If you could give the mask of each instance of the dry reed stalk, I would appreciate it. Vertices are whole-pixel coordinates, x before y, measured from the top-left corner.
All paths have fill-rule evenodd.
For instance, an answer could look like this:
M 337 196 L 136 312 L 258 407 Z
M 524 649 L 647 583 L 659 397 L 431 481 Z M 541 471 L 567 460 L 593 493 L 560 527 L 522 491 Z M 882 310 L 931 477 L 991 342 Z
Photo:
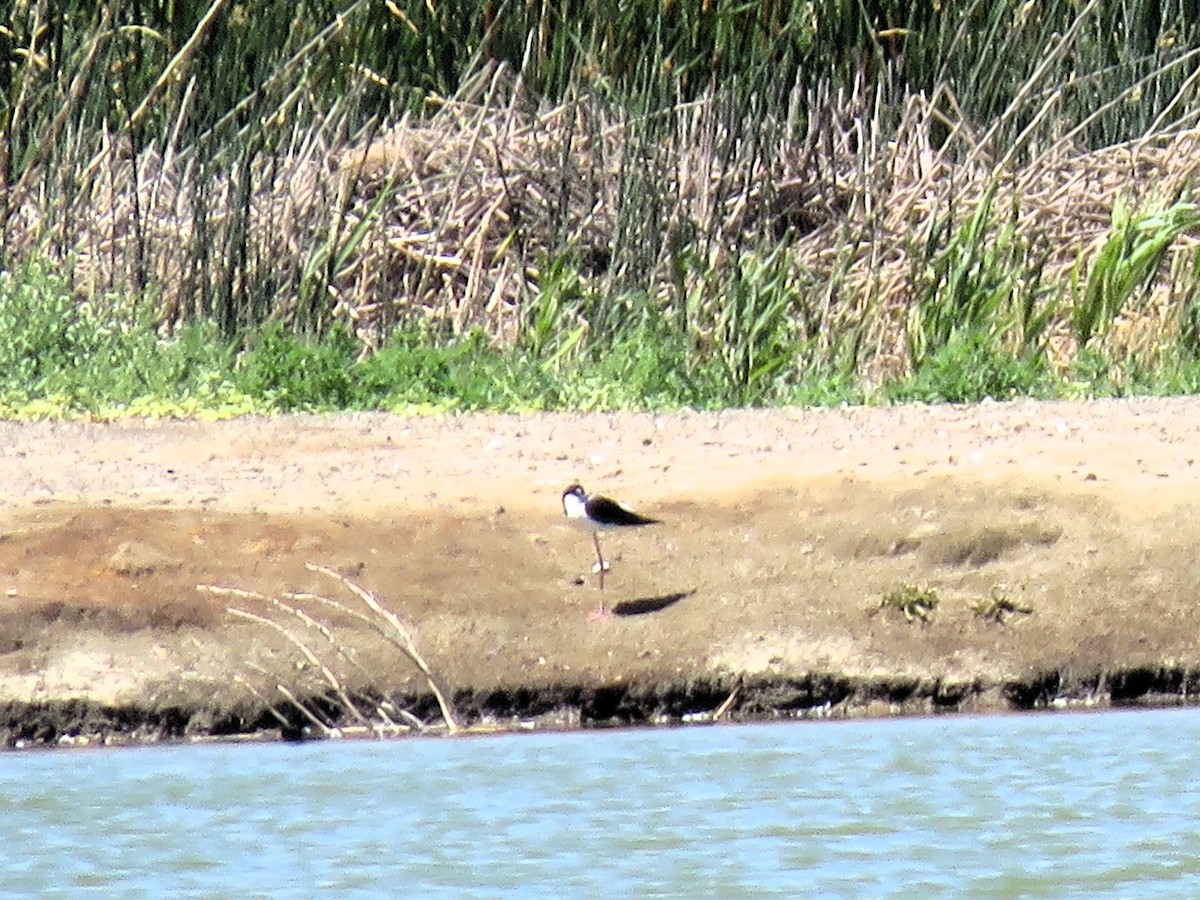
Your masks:
M 225 4 L 226 0 L 213 0 L 212 4 L 197 23 L 190 36 L 167 64 L 137 107 L 129 116 L 126 127 L 131 130 L 136 128 L 157 97 L 173 79 L 198 46 Z M 85 171 L 85 177 L 93 171 L 102 162 L 102 157 L 95 157 Z
M 411 631 L 399 617 L 381 605 L 372 595 L 332 569 L 309 563 L 306 568 L 338 580 L 364 602 L 373 615 L 349 608 L 339 601 L 313 593 L 292 592 L 285 595 L 292 600 L 318 602 L 369 626 L 413 663 L 423 675 L 441 710 L 448 732 L 453 734 L 461 730 L 449 698 L 418 649 Z M 235 607 L 227 607 L 228 612 L 233 616 L 266 625 L 277 631 L 298 649 L 311 666 L 319 670 L 347 712 L 366 726 L 379 730 L 386 730 L 368 718 L 353 701 L 336 675 L 305 642 L 275 620 Z M 333 630 L 301 609 L 274 597 L 251 591 L 212 585 L 198 585 L 197 589 L 214 595 L 268 603 L 299 620 L 322 636 L 341 657 L 365 675 L 365 671 L 352 651 L 337 640 Z M 404 710 L 398 713 L 420 731 L 427 727 L 416 717 Z M 388 718 L 384 706 L 380 704 L 379 711 L 387 727 L 402 729 Z M 300 707 L 311 720 L 313 713 Z M 295 702 L 289 692 L 284 695 Z
M 733 104 L 714 89 L 689 102 L 644 118 L 577 96 L 553 107 L 529 97 L 519 76 L 497 66 L 483 71 L 428 119 L 408 117 L 356 144 L 346 141 L 340 112 L 295 133 L 276 158 L 255 156 L 245 167 L 199 163 L 195 154 L 152 142 L 131 160 L 119 142 L 101 136 L 106 169 L 72 203 L 70 216 L 47 208 L 28 191 L 14 190 L 8 239 L 17 252 L 52 243 L 78 251 L 72 273 L 82 292 L 94 295 L 135 285 L 142 270 L 161 288 L 164 322 L 206 311 L 196 305 L 224 285 L 275 284 L 277 315 L 299 310 L 301 275 L 310 260 L 344 256 L 317 303 L 354 330 L 367 352 L 380 347 L 394 324 L 441 323 L 453 332 L 480 325 L 501 342 L 519 338 L 522 302 L 538 289 L 538 262 L 566 248 L 613 258 L 584 280 L 600 294 L 638 283 L 668 306 L 699 295 L 693 323 L 700 333 L 719 311 L 720 294 L 702 289 L 708 273 L 721 271 L 732 251 L 783 233 L 794 264 L 818 278 L 834 276 L 823 334 L 864 322 L 865 372 L 876 381 L 908 366 L 904 326 L 915 301 L 911 250 L 942 216 L 964 221 L 993 186 L 995 209 L 1013 209 L 1019 239 L 1050 249 L 1044 277 L 1060 284 L 1103 243 L 1118 196 L 1138 206 L 1154 192 L 1169 197 L 1185 190 L 1200 169 L 1200 131 L 1181 128 L 1090 153 L 1073 146 L 1078 126 L 1035 148 L 1033 127 L 1004 149 L 992 146 L 997 129 L 969 122 L 949 87 L 894 98 L 891 87 L 858 81 L 849 90 L 796 90 L 786 110 L 761 117 L 762 139 L 747 140 Z M 663 231 L 687 235 L 701 265 L 677 285 Z M 1056 94 L 1038 91 L 1043 65 L 1019 98 L 1049 132 Z M 649 222 L 638 212 L 639 192 L 651 192 L 662 221 Z M 1184 236 L 1163 267 L 1194 250 L 1195 241 Z M 197 265 L 196 247 L 209 243 L 212 269 Z M 233 256 L 243 223 L 247 245 L 242 267 Z M 245 222 L 238 217 L 238 190 L 249 190 Z M 809 126 L 803 135 L 795 126 L 803 107 Z M 364 231 L 355 247 L 345 242 L 361 223 Z M 37 179 L 38 165 L 27 168 L 22 180 Z M 893 124 L 888 108 L 903 110 Z
M 739 679 L 727 697 L 715 711 L 712 716 L 713 720 L 718 720 L 727 715 L 740 696 L 742 688 L 742 681 Z
M 6 220 L 11 208 L 9 198 L 17 198 L 16 203 L 20 204 L 34 178 L 43 171 L 44 166 L 61 135 L 68 119 L 82 98 L 98 56 L 101 45 L 109 36 L 112 14 L 112 7 L 107 4 L 100 9 L 100 18 L 84 59 L 70 86 L 67 99 L 53 119 L 38 144 L 34 158 L 25 168 L 21 176 L 11 190 L 3 192 L 3 207 Z M 16 125 L 20 116 L 26 84 L 32 83 L 31 79 L 21 78 L 21 94 L 14 108 L 12 125 Z M 32 65 L 36 55 L 32 46 L 28 50 L 27 65 Z M 42 29 L 35 28 L 33 35 Z
M 330 726 L 317 717 L 310 709 L 297 698 L 291 690 L 281 683 L 276 685 L 276 689 L 287 698 L 297 710 L 327 738 L 333 738 L 340 735 L 340 730 Z
M 438 704 L 450 735 L 460 730 L 451 700 L 442 689 L 427 663 L 417 648 L 411 631 L 397 615 L 380 604 L 373 595 L 331 568 L 306 562 L 306 568 L 338 581 L 362 601 L 379 619 L 369 620 L 377 632 L 403 653 L 422 673 Z M 380 621 L 387 624 L 387 629 L 381 625 Z
M 228 607 L 227 611 L 233 616 L 273 628 L 297 648 L 309 663 L 320 671 L 326 682 L 334 692 L 347 712 L 364 724 L 370 724 L 369 719 L 359 711 L 332 670 L 322 662 L 306 643 L 279 623 L 271 619 L 234 607 Z M 201 585 L 200 589 L 216 594 L 226 593 L 224 589 Z
M 233 677 L 235 683 L 240 684 L 250 692 L 254 697 L 260 701 L 272 716 L 282 727 L 286 728 L 290 726 L 288 719 L 280 713 L 270 701 L 253 685 L 249 681 L 239 674 L 235 673 Z M 265 675 L 265 671 L 260 667 L 251 665 L 256 670 Z
M 392 705 L 388 700 L 377 705 L 376 711 L 383 724 L 371 720 L 359 710 L 337 678 L 306 645 L 277 623 L 243 610 L 229 607 L 228 612 L 234 616 L 269 625 L 281 633 L 299 648 L 309 662 L 320 669 L 345 709 L 365 727 L 376 733 L 397 733 L 414 729 L 422 732 L 426 727 L 417 717 L 400 708 L 397 713 L 410 724 L 400 725 L 391 719 L 384 705 Z M 201 584 L 198 589 L 215 595 L 255 600 L 268 603 L 285 612 L 296 617 L 306 625 L 321 634 L 340 656 L 365 676 L 366 672 L 351 650 L 339 642 L 329 627 L 313 618 L 304 611 L 275 598 L 255 592 Z M 294 594 L 297 599 L 318 600 L 371 624 L 368 618 L 346 608 L 341 604 L 316 595 Z M 287 724 L 271 706 L 273 713 L 283 724 Z M 302 709 L 306 716 L 312 718 L 310 711 Z
M 341 658 L 351 665 L 363 677 L 364 681 L 369 680 L 370 676 L 353 651 L 337 640 L 332 629 L 308 615 L 305 611 L 276 598 L 264 597 L 263 599 L 280 609 L 299 618 L 307 625 L 320 633 L 335 650 Z M 320 603 L 373 627 L 377 624 L 372 618 L 349 608 L 338 601 L 315 594 L 300 592 L 289 592 L 286 596 L 290 599 Z M 393 722 L 384 708 L 384 704 L 391 705 L 391 700 L 385 700 L 376 707 L 387 728 L 382 728 L 372 721 L 371 727 L 380 730 L 407 730 L 407 726 L 401 726 Z M 397 708 L 399 715 L 407 720 L 418 731 L 426 730 L 425 724 L 413 714 L 401 708 Z
M 299 700 L 291 690 L 276 682 L 276 690 L 326 737 L 335 737 L 338 730 L 333 728 L 314 714 L 308 707 Z M 275 705 L 269 701 L 246 680 L 239 675 L 235 674 L 235 681 L 244 685 L 265 705 L 275 719 L 286 729 L 292 728 L 292 723 L 276 709 Z M 247 667 L 269 679 L 272 675 L 263 667 L 255 663 L 249 663 Z

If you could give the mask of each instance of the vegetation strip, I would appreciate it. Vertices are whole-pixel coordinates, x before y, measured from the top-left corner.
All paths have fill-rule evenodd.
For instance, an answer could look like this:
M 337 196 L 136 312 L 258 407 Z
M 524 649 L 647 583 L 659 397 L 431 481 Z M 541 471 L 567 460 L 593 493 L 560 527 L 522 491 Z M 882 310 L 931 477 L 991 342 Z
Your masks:
M 1200 27 L 1169 5 L 1114 11 L 1097 2 L 898 4 L 582 4 L 568 22 L 554 8 L 472 2 L 422 7 L 308 0 L 297 4 L 68 5 L 49 21 L 38 4 L 19 3 L 0 37 L 0 182 L 5 376 L 0 413 L 11 415 L 229 414 L 280 409 L 614 409 L 1176 393 L 1200 387 L 1195 122 Z

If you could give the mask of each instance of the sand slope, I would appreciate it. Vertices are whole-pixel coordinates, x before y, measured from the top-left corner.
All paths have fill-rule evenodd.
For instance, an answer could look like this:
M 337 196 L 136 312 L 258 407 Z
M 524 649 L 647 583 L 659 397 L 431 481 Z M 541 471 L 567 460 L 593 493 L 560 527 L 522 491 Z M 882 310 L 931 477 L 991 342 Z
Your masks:
M 729 711 L 736 715 L 844 714 L 1020 707 L 1066 700 L 1106 702 L 1187 694 L 1199 671 L 1200 401 L 1188 399 L 668 414 L 399 417 L 380 415 L 248 419 L 220 423 L 0 424 L 0 704 L 6 741 L 54 740 L 74 732 L 148 736 L 240 731 L 271 725 L 270 706 L 297 722 L 277 686 L 308 696 L 326 690 L 326 676 L 277 630 L 228 616 L 230 603 L 291 628 L 356 696 L 393 694 L 423 717 L 434 712 L 420 674 L 364 624 L 337 611 L 305 606 L 333 628 L 335 645 L 270 603 L 201 594 L 196 584 L 226 585 L 271 595 L 312 590 L 358 602 L 304 563 L 329 565 L 348 575 L 411 623 L 431 667 L 458 697 L 464 720 L 554 713 L 560 721 L 649 721 L 714 707 L 741 685 Z M 562 520 L 558 494 L 575 479 L 666 521 L 662 525 L 604 539 L 612 567 L 606 593 L 621 614 L 599 624 L 586 619 L 596 600 L 590 539 Z M 933 587 L 941 602 L 927 625 L 877 607 L 884 593 L 905 584 Z M 1034 610 L 999 624 L 978 618 L 972 607 L 997 593 Z

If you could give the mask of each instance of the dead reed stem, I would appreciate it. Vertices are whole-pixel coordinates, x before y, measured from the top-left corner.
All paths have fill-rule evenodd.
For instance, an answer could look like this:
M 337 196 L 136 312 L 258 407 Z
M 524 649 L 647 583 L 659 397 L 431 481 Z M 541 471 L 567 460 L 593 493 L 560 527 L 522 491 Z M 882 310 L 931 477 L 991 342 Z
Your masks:
M 781 241 L 791 262 L 825 292 L 819 327 L 822 341 L 861 328 L 862 373 L 870 383 L 909 366 L 905 322 L 921 291 L 921 256 L 940 227 L 967 219 L 992 189 L 995 210 L 1011 210 L 1018 240 L 1046 254 L 1044 280 L 1063 287 L 1093 257 L 1108 231 L 1118 197 L 1137 207 L 1156 197 L 1178 198 L 1193 182 L 1200 165 L 1198 130 L 1181 126 L 1093 152 L 1077 145 L 1084 124 L 1056 126 L 1057 93 L 1042 90 L 1051 65 L 1074 46 L 1065 37 L 992 124 L 969 121 L 948 83 L 922 94 L 860 79 L 847 89 L 796 89 L 790 105 L 807 109 L 807 133 L 794 126 L 795 109 L 765 110 L 750 129 L 737 105 L 716 89 L 648 117 L 580 95 L 554 105 L 530 96 L 520 76 L 504 66 L 485 67 L 429 118 L 406 115 L 389 127 L 350 135 L 340 108 L 277 144 L 272 156 L 255 155 L 236 165 L 201 163 L 192 148 L 175 148 L 168 137 L 149 141 L 136 157 L 115 152 L 112 137 L 95 138 L 108 169 L 70 201 L 71 216 L 58 216 L 31 185 L 45 178 L 46 159 L 38 156 L 7 196 L 8 242 L 14 260 L 50 244 L 71 249 L 74 287 L 90 297 L 137 287 L 140 271 L 158 288 L 165 327 L 200 311 L 196 298 L 218 294 L 223 284 L 271 285 L 275 318 L 294 319 L 310 309 L 318 322 L 342 321 L 370 353 L 382 346 L 394 327 L 432 325 L 454 334 L 479 326 L 498 344 L 519 339 L 528 302 L 544 287 L 545 263 L 565 254 L 577 256 L 582 286 L 602 297 L 642 290 L 671 312 L 687 309 L 688 326 L 702 339 L 721 312 L 723 273 L 735 255 Z M 1017 139 L 997 148 L 996 136 L 1023 115 L 1028 121 Z M 1195 250 L 1196 240 L 1185 236 L 1164 263 L 1164 271 Z M 1093 0 L 1076 19 L 1071 35 L 1092 18 Z
M 348 713 L 364 724 L 370 724 L 369 719 L 361 713 L 348 695 L 337 677 L 299 637 L 274 620 L 234 607 L 228 607 L 228 612 L 233 616 L 271 627 L 281 634 L 298 649 L 309 663 L 319 670 Z M 220 593 L 219 589 L 210 592 Z
M 438 704 L 449 734 L 461 731 L 451 701 L 417 647 L 411 631 L 399 616 L 382 606 L 374 596 L 335 571 L 327 567 L 306 563 L 308 569 L 339 581 L 369 608 L 371 615 L 348 607 L 339 601 L 316 594 L 297 592 L 286 595 L 293 600 L 318 602 L 349 616 L 369 626 L 413 663 L 423 675 Z M 297 648 L 312 667 L 319 671 L 346 711 L 365 726 L 376 727 L 354 702 L 337 676 L 301 638 L 275 620 L 231 605 L 227 610 L 233 616 L 272 628 Z M 322 636 L 342 658 L 365 674 L 352 651 L 336 639 L 333 630 L 301 609 L 282 600 L 252 591 L 212 585 L 198 585 L 198 590 L 220 596 L 267 603 L 296 618 Z M 316 721 L 315 715 L 295 698 L 293 693 L 280 688 L 281 692 L 311 721 Z M 406 710 L 399 710 L 398 714 L 420 731 L 427 726 Z M 389 718 L 382 703 L 377 710 L 388 728 L 402 728 Z M 322 726 L 324 733 L 329 731 L 327 724 Z
M 740 678 L 727 697 L 715 711 L 713 714 L 713 719 L 718 720 L 727 715 L 730 710 L 740 697 L 742 686 Z
M 378 603 L 374 596 L 331 568 L 307 562 L 305 568 L 337 580 L 366 604 L 389 628 L 385 628 L 377 622 L 373 622 L 377 632 L 403 653 L 422 673 L 438 704 L 449 731 L 452 735 L 460 730 L 452 703 L 441 687 L 427 663 L 417 648 L 412 633 L 398 616 Z

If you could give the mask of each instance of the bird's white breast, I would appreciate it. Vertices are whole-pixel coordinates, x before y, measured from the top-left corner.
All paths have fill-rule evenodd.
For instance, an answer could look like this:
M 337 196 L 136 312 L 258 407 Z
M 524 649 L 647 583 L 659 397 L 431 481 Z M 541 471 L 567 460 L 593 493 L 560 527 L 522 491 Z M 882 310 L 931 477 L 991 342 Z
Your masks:
M 575 519 L 586 520 L 587 518 L 585 501 L 574 494 L 566 494 L 563 498 L 563 506 L 566 517 L 570 519 Z

